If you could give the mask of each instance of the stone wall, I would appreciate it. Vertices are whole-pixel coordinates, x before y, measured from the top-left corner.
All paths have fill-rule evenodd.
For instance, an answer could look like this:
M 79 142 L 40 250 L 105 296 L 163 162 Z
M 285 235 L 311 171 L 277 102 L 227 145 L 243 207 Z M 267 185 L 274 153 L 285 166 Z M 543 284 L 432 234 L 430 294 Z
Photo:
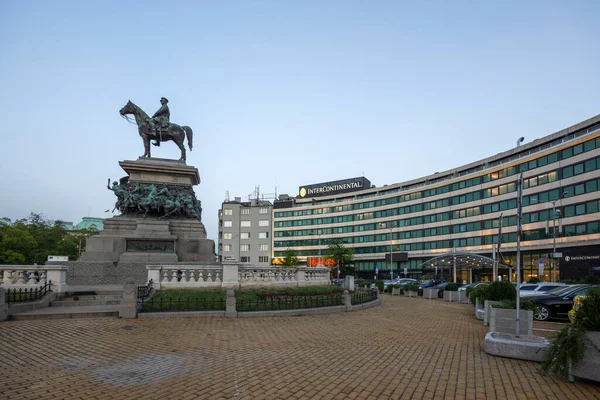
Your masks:
M 122 285 L 128 277 L 134 278 L 135 284 L 142 285 L 147 283 L 148 273 L 146 267 L 149 263 L 121 262 L 115 265 L 115 263 L 99 261 L 73 261 L 61 264 L 70 266 L 67 274 L 67 283 L 71 285 L 92 285 L 103 284 Z

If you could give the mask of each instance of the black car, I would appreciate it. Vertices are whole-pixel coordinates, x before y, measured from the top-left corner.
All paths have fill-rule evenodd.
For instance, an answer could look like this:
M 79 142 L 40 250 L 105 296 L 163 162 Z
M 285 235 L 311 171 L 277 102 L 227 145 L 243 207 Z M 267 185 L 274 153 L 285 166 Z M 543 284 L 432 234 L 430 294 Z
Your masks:
M 438 289 L 437 297 L 441 299 L 444 298 L 444 290 L 445 288 L 448 284 L 448 282 L 444 282 L 446 283 L 441 283 L 437 285 L 433 286 L 433 289 Z
M 589 285 L 581 284 L 579 285 L 571 285 L 551 290 L 544 295 L 526 298 L 536 303 L 536 309 L 534 313 L 534 318 L 539 321 L 545 321 L 551 319 L 568 319 L 568 313 L 573 307 L 573 303 L 575 296 L 582 295 L 584 296 L 588 294 L 589 289 L 593 287 L 598 287 L 598 285 Z

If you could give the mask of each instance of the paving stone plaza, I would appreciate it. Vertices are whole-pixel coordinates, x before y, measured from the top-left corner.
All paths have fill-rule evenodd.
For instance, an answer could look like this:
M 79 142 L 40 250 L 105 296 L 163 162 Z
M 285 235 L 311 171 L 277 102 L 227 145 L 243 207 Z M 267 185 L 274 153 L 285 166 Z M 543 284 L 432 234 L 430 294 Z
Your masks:
M 384 295 L 381 306 L 354 312 L 315 316 L 262 318 L 164 318 L 14 321 L 0 324 L 0 399 L 11 399 L 345 399 L 600 399 L 600 385 L 586 382 L 571 383 L 540 372 L 540 364 L 490 356 L 483 351 L 483 339 L 488 329 L 473 316 L 471 305 Z M 535 334 L 548 336 L 562 325 L 555 323 L 536 324 Z

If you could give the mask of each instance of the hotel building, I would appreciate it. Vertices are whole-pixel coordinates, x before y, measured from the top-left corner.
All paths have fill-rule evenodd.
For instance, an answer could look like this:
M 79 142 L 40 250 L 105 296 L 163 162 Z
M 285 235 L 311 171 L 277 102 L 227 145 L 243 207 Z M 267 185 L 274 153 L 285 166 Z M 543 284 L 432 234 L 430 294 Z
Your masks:
M 464 166 L 409 181 L 375 188 L 365 177 L 300 187 L 298 197 L 281 196 L 273 205 L 273 258 L 282 257 L 287 249 L 293 249 L 302 261 L 325 254 L 328 245 L 338 240 L 355 250 L 356 277 L 372 278 L 378 269 L 380 279 L 389 277 L 390 273 L 416 277 L 435 271 L 449 277 L 450 269 L 441 256 L 434 263 L 428 261 L 440 255 L 453 252 L 472 253 L 489 257 L 499 248 L 498 261 L 506 265 L 516 266 L 518 180 L 522 173 L 522 222 L 521 255 L 522 280 L 537 276 L 544 281 L 559 279 L 578 279 L 591 274 L 600 274 L 600 115 L 563 130 L 510 150 Z M 474 280 L 492 280 L 492 268 L 480 268 L 475 271 Z M 515 279 L 514 270 L 506 268 L 499 271 L 505 278 Z M 461 270 L 458 279 L 469 279 L 467 271 Z

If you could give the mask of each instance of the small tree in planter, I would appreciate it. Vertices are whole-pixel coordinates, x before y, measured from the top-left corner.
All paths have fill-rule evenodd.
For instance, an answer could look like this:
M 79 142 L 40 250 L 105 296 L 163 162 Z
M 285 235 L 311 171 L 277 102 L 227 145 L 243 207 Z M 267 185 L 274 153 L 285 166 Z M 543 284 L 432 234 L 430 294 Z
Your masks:
M 409 284 L 405 286 L 404 287 L 404 292 L 410 296 L 418 296 L 418 291 L 419 285 L 417 284 Z
M 590 289 L 588 295 L 582 300 L 581 305 L 575 314 L 574 323 L 561 329 L 551 344 L 546 361 L 544 363 L 544 370 L 553 372 L 572 381 L 574 376 L 596 381 L 600 381 L 600 363 L 598 359 L 600 355 L 594 342 L 600 342 L 600 289 Z
M 444 291 L 444 300 L 451 301 L 460 301 L 458 290 L 459 286 L 457 283 L 449 283 L 445 286 Z
M 392 294 L 393 295 L 399 295 L 400 293 L 400 285 L 398 284 L 391 284 L 393 285 L 388 285 L 388 292 Z

